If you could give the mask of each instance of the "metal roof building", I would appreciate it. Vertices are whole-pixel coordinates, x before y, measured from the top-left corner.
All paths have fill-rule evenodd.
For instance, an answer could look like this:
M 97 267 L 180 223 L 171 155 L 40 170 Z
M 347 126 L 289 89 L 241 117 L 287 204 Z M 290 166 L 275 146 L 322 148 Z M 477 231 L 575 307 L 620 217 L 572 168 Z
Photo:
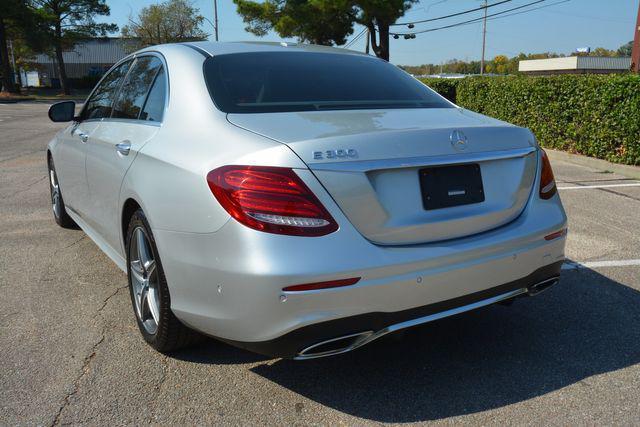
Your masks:
M 533 60 L 523 60 L 519 62 L 519 71 L 526 74 L 539 75 L 562 74 L 602 74 L 619 73 L 629 71 L 631 66 L 631 57 L 603 57 L 581 56 L 573 56 L 571 57 L 553 58 Z
M 71 79 L 79 79 L 88 76 L 100 76 L 116 62 L 128 54 L 136 49 L 135 41 L 128 39 L 106 37 L 102 38 L 89 39 L 80 41 L 71 49 L 63 52 L 63 58 L 67 75 Z M 55 86 L 59 76 L 56 62 L 55 55 L 42 54 L 38 54 L 33 61 L 40 72 L 41 80 L 48 81 Z

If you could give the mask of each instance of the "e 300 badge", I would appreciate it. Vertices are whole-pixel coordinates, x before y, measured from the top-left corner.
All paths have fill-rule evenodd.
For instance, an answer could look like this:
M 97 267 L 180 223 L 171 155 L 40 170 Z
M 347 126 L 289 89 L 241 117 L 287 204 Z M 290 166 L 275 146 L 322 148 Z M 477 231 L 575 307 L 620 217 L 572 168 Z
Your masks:
M 355 158 L 359 155 L 355 149 L 335 149 L 337 150 L 315 151 L 313 153 L 313 159 L 315 160 L 334 159 L 338 159 Z

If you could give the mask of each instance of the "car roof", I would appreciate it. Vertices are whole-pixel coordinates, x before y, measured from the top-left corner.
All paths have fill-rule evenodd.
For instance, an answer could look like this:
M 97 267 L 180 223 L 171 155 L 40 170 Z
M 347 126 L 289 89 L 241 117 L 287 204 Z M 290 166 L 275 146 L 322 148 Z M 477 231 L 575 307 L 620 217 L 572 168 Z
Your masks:
M 171 44 L 151 46 L 140 51 L 156 50 L 161 52 L 170 50 L 177 45 L 195 49 L 212 56 L 235 53 L 264 52 L 283 52 L 288 51 L 305 52 L 326 53 L 370 56 L 360 52 L 327 46 L 316 45 L 292 42 L 258 42 L 254 41 L 240 42 L 221 42 L 201 41 L 199 42 L 188 42 L 176 44 Z

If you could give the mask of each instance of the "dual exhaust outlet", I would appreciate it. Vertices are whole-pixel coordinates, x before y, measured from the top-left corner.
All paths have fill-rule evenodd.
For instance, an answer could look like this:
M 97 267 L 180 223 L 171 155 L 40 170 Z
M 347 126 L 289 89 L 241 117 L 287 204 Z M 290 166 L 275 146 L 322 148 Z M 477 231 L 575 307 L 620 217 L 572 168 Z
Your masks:
M 337 355 L 352 351 L 369 343 L 385 335 L 411 327 L 431 322 L 440 319 L 469 311 L 496 303 L 508 300 L 520 296 L 534 296 L 548 289 L 558 283 L 560 276 L 555 276 L 525 288 L 521 288 L 463 306 L 451 309 L 419 318 L 410 320 L 392 325 L 378 331 L 366 331 L 347 335 L 323 341 L 307 347 L 298 353 L 294 358 L 296 360 L 305 360 Z

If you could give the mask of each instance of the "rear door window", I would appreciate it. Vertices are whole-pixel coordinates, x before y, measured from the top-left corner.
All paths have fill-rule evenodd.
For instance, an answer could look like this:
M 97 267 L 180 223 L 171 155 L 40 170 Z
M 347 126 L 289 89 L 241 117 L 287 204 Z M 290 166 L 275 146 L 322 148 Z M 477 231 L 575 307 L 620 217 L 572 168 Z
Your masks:
M 145 56 L 137 58 L 124 82 L 117 100 L 114 105 L 113 112 L 111 117 L 115 118 L 138 119 L 140 112 L 144 106 L 144 102 L 158 72 L 162 65 L 160 59 L 154 56 Z
M 156 76 L 152 87 L 149 93 L 141 113 L 140 116 L 140 120 L 158 122 L 162 121 L 165 106 L 166 90 L 165 72 L 164 68 L 160 68 Z
M 115 68 L 100 82 L 87 102 L 82 113 L 82 120 L 97 119 L 103 118 L 111 116 L 113 102 L 121 83 L 129 68 L 131 61 L 127 61 Z

